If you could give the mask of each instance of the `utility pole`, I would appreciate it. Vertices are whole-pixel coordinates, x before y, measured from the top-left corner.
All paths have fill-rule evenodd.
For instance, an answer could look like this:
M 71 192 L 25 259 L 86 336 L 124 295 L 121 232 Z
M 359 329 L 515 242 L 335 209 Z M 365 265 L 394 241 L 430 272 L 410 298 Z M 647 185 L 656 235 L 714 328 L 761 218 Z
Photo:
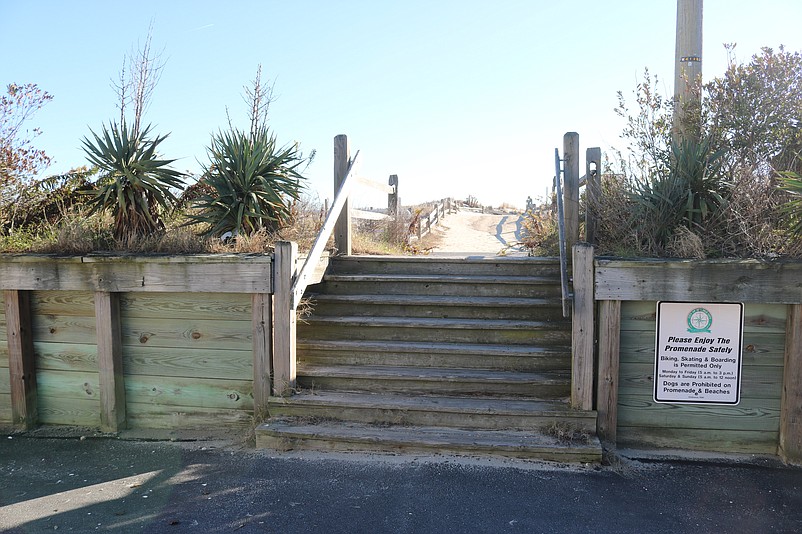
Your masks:
M 702 56 L 703 28 L 703 0 L 677 0 L 676 46 L 675 51 L 674 110 L 673 137 L 675 142 L 682 138 L 692 137 L 697 138 L 699 134 L 696 126 L 689 131 L 688 127 L 693 124 L 688 120 L 701 109 Z

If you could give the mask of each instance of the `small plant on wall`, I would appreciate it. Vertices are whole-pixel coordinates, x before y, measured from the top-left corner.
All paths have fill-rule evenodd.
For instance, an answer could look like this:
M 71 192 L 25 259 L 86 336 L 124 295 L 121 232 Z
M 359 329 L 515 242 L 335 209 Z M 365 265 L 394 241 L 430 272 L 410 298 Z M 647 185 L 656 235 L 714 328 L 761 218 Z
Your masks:
M 100 176 L 93 189 L 89 191 L 91 212 L 108 211 L 112 213 L 114 221 L 113 233 L 116 239 L 122 242 L 135 238 L 149 236 L 164 229 L 163 216 L 176 200 L 173 189 L 179 190 L 184 187 L 183 174 L 168 167 L 174 160 L 162 159 L 157 152 L 158 145 L 168 136 L 150 137 L 150 125 L 138 133 L 124 123 L 120 125 L 112 122 L 107 129 L 104 124 L 100 136 L 90 129 L 93 139 L 83 138 L 83 145 L 88 161 L 99 169 Z

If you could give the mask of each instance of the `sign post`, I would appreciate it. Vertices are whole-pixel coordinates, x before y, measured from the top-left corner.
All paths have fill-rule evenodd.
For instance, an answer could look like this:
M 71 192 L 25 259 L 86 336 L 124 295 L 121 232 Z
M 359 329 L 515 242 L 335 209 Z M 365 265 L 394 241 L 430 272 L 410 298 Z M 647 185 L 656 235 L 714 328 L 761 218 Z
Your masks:
M 740 400 L 743 324 L 743 303 L 732 303 L 657 302 L 657 325 L 655 355 L 654 402 L 661 403 L 737 405 Z

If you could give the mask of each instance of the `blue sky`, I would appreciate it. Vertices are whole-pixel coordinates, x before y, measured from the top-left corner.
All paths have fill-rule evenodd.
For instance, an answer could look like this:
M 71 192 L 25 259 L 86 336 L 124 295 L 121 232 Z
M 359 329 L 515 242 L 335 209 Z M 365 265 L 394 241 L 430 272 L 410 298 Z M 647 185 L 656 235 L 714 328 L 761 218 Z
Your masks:
M 47 173 L 62 172 L 86 162 L 80 146 L 81 138 L 118 115 L 111 79 L 117 76 L 125 54 L 145 38 L 150 20 L 154 21 L 153 46 L 164 51 L 166 64 L 145 119 L 160 133 L 171 133 L 162 148 L 180 170 L 198 171 L 212 132 L 226 125 L 226 106 L 237 126 L 248 126 L 241 94 L 261 62 L 264 76 L 274 80 L 277 99 L 271 107 L 270 124 L 282 143 L 298 141 L 305 152 L 318 151 L 307 173 L 313 195 L 332 197 L 332 140 L 336 134 L 347 133 L 353 150 L 361 150 L 361 174 L 384 182 L 391 173 L 400 176 L 400 195 L 404 204 L 451 196 L 462 198 L 472 194 L 484 203 L 524 205 L 527 196 L 543 197 L 553 177 L 553 153 L 567 131 L 579 131 L 581 147 L 623 147 L 618 137 L 622 124 L 613 112 L 618 89 L 629 95 L 647 67 L 665 81 L 665 95 L 672 94 L 676 0 L 569 0 L 557 1 L 525 0 L 372 0 L 218 1 L 141 0 L 136 2 L 86 1 L 0 0 L 0 83 L 35 83 L 55 97 L 30 123 L 44 131 L 35 143 L 56 160 Z M 802 51 L 802 2 L 795 0 L 709 0 L 705 1 L 703 70 L 706 79 L 721 73 L 727 61 L 723 43 L 737 42 L 737 57 L 746 60 L 763 45 Z M 361 194 L 359 205 L 382 205 L 382 195 Z

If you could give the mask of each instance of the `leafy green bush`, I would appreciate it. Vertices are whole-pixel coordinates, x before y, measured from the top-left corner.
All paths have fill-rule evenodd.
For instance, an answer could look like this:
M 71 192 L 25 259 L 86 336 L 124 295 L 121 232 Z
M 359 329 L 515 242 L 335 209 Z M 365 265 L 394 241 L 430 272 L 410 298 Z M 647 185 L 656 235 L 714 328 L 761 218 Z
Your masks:
M 180 189 L 184 186 L 183 174 L 168 167 L 174 160 L 161 159 L 156 150 L 158 146 L 167 136 L 158 136 L 153 139 L 149 138 L 151 125 L 140 132 L 135 132 L 124 123 L 120 126 L 113 122 L 108 129 L 103 124 L 102 137 L 90 130 L 94 139 L 83 138 L 83 148 L 90 163 L 99 169 L 100 178 L 90 192 L 91 198 L 89 204 L 92 213 L 99 211 L 110 211 L 114 219 L 113 235 L 120 241 L 151 235 L 164 229 L 163 215 L 177 199 L 171 188 Z
M 304 185 L 301 169 L 308 161 L 300 152 L 297 144 L 281 147 L 277 144 L 275 136 L 265 127 L 260 127 L 251 135 L 237 129 L 216 133 L 207 149 L 210 162 L 204 168 L 200 182 L 203 186 L 200 194 L 192 204 L 197 211 L 188 215 L 191 221 L 209 225 L 204 233 L 209 236 L 218 236 L 231 231 L 234 235 L 249 234 L 262 230 L 275 231 L 291 222 L 293 202 L 298 200 Z

